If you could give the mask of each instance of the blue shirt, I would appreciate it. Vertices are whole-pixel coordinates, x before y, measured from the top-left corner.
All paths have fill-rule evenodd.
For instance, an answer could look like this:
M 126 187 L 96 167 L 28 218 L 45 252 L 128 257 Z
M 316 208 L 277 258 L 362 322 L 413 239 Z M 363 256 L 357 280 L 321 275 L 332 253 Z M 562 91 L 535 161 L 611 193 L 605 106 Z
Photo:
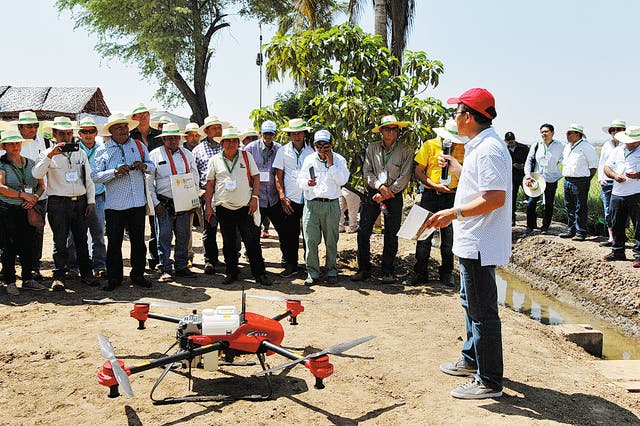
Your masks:
M 272 142 L 271 147 L 267 148 L 261 138 L 248 144 L 244 149 L 253 156 L 260 172 L 259 202 L 260 207 L 264 208 L 275 205 L 279 202 L 279 196 L 275 184 L 275 172 L 273 165 L 277 152 L 281 147 L 280 143 Z
M 90 166 L 92 170 L 92 172 L 95 171 L 95 155 L 98 149 L 102 144 L 95 142 L 92 149 L 87 148 L 82 142 L 78 142 L 80 146 L 86 154 L 89 161 Z M 105 189 L 104 184 L 95 184 L 95 195 L 99 195 L 104 193 Z
M 150 160 L 146 146 L 141 141 L 141 146 L 143 153 L 143 160 L 141 157 L 136 142 L 130 138 L 122 145 L 110 140 L 103 146 L 99 147 L 95 154 L 95 168 L 92 172 L 91 176 L 95 183 L 103 183 L 105 187 L 105 209 L 122 210 L 144 206 L 146 202 L 144 173 L 138 170 L 131 170 L 128 175 L 115 176 L 115 169 L 124 164 L 130 165 L 137 161 L 144 161 L 147 167 L 145 174 L 152 173 L 155 169 L 155 165 Z

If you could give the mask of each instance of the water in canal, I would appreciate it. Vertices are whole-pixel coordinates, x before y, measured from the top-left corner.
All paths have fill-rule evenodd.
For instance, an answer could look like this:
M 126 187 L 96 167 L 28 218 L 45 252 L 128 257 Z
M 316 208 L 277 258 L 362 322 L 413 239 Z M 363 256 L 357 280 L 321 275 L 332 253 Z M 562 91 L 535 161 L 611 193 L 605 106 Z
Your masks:
M 640 338 L 632 338 L 621 333 L 615 327 L 587 312 L 549 296 L 543 292 L 533 288 L 527 283 L 505 271 L 499 271 L 496 276 L 499 303 L 517 312 L 522 313 L 543 324 L 553 325 L 564 324 L 590 324 L 593 328 L 603 333 L 603 358 L 613 360 L 626 359 L 640 359 Z

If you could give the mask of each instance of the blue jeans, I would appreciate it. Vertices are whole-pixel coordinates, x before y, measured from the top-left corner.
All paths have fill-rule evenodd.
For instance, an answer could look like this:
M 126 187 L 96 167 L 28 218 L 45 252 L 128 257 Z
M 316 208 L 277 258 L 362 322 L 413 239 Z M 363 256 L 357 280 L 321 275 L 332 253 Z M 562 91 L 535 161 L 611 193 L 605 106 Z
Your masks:
M 501 331 L 501 323 L 498 312 L 497 295 L 495 276 L 495 266 L 481 266 L 481 261 L 474 259 L 459 258 L 459 265 L 461 281 L 460 300 L 465 311 L 466 329 L 466 335 L 467 339 L 462 350 L 462 355 L 466 363 L 472 366 L 477 366 L 477 372 L 476 377 L 488 386 L 495 389 L 502 389 L 503 369 L 503 361 Z
M 611 228 L 612 226 L 611 207 L 610 209 L 613 183 L 606 183 L 601 186 L 601 198 L 603 202 L 604 211 L 605 219 L 605 223 L 608 228 Z
M 568 224 L 567 233 L 583 236 L 587 236 L 587 220 L 588 208 L 587 201 L 591 177 L 578 177 L 580 178 L 565 177 L 564 188 L 564 193 L 565 207 L 567 212 Z
M 94 272 L 106 269 L 106 248 L 104 236 L 105 232 L 105 215 L 104 211 L 105 197 L 104 193 L 95 196 L 95 203 L 92 215 L 86 218 L 86 222 L 88 227 L 90 240 L 89 248 Z M 68 270 L 78 270 L 77 263 L 75 246 L 72 232 L 67 239 L 68 261 Z
M 184 212 L 175 216 L 167 214 L 161 217 L 157 215 L 155 216 L 156 226 L 156 234 L 158 237 L 158 255 L 160 262 L 162 272 L 171 272 L 174 261 L 170 260 L 171 252 L 171 244 L 175 232 L 175 253 L 174 257 L 176 270 L 183 270 L 187 268 L 188 256 L 188 246 L 190 234 L 190 212 Z

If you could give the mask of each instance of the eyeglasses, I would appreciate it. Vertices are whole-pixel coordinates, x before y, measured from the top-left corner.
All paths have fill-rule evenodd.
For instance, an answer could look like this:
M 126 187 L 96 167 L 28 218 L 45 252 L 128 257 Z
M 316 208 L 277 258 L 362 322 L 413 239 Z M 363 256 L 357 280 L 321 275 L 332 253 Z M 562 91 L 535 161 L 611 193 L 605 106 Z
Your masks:
M 625 128 L 617 127 L 610 127 L 608 131 L 609 134 L 616 133 L 620 131 L 624 131 L 626 130 Z
M 549 130 L 541 130 L 540 133 L 543 134 L 551 133 L 551 131 Z
M 382 131 L 395 132 L 399 131 L 399 128 L 394 126 L 394 127 L 385 126 L 380 129 Z
M 80 132 L 78 133 L 83 134 L 92 134 L 97 132 L 97 130 L 95 129 L 82 129 L 78 131 Z
M 329 143 L 317 143 L 315 144 L 318 149 L 323 149 L 327 147 L 329 147 L 332 145 Z

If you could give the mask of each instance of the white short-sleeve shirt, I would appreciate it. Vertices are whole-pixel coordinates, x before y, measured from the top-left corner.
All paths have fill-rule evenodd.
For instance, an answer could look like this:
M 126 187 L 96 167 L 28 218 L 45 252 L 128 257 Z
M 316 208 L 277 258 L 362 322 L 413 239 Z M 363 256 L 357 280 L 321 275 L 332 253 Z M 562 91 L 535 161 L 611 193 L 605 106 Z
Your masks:
M 298 185 L 297 179 L 299 172 L 306 157 L 314 152 L 313 148 L 305 144 L 301 152 L 297 152 L 292 142 L 289 142 L 277 151 L 272 167 L 279 170 L 283 170 L 284 174 L 284 188 L 285 196 L 290 200 L 299 204 L 303 204 L 303 192 Z
M 621 144 L 609 154 L 606 164 L 606 166 L 610 167 L 615 173 L 623 175 L 629 171 L 640 171 L 640 148 L 637 148 L 633 151 L 627 150 L 624 144 Z M 623 182 L 614 181 L 612 193 L 614 195 L 623 197 L 640 193 L 640 179 L 632 179 L 627 177 L 627 180 Z
M 592 145 L 585 139 L 583 139 L 573 144 L 566 144 L 563 153 L 563 176 L 568 177 L 590 177 L 590 169 L 597 169 L 598 165 L 598 157 L 596 152 Z
M 505 191 L 505 201 L 503 206 L 483 215 L 473 216 L 453 221 L 454 238 L 453 253 L 459 257 L 469 259 L 481 259 L 481 266 L 500 265 L 508 263 L 511 253 L 511 201 L 512 169 L 511 158 L 505 142 L 498 136 L 493 128 L 489 127 L 481 132 L 465 145 L 465 154 L 462 170 L 454 203 L 454 207 L 460 207 L 475 199 L 485 192 L 492 190 Z

